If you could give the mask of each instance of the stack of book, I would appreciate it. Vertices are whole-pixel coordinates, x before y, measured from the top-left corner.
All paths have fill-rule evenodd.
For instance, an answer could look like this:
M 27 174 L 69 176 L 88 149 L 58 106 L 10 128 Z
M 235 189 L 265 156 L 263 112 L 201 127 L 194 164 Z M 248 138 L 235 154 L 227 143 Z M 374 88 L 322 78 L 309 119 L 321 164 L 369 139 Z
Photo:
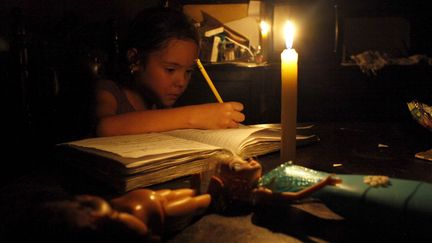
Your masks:
M 214 63 L 222 61 L 231 60 L 231 61 L 235 59 L 235 56 L 228 58 L 225 54 L 227 53 L 221 53 L 221 49 L 222 50 L 228 49 L 226 47 L 230 45 L 245 49 L 250 51 L 249 46 L 249 39 L 243 35 L 232 29 L 220 22 L 215 18 L 203 11 L 202 14 L 204 19 L 201 25 L 202 41 L 201 54 L 200 59 L 206 62 L 210 62 Z M 234 55 L 233 51 L 230 55 Z
M 58 148 L 62 155 L 63 161 L 81 170 L 91 176 L 102 181 L 112 188 L 121 193 L 141 187 L 145 187 L 157 184 L 181 177 L 200 173 L 211 170 L 219 161 L 232 159 L 237 156 L 246 159 L 278 151 L 280 149 L 281 133 L 280 126 L 242 126 L 236 129 L 207 130 L 191 129 L 176 130 L 168 132 L 93 138 L 86 139 L 59 144 Z M 298 146 L 319 141 L 318 136 L 313 135 L 297 135 Z

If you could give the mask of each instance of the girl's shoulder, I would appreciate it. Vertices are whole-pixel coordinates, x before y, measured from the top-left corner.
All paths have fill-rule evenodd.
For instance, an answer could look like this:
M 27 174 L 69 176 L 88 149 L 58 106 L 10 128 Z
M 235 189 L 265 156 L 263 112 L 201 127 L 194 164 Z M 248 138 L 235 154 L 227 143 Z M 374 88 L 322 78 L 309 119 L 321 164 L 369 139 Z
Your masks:
M 135 109 L 131 103 L 130 102 L 125 92 L 120 85 L 115 82 L 115 81 L 107 79 L 102 79 L 104 80 L 98 80 L 96 84 L 96 88 L 97 92 L 100 91 L 106 91 L 112 94 L 114 97 L 117 103 L 117 109 L 116 114 L 121 114 L 123 113 L 135 111 Z

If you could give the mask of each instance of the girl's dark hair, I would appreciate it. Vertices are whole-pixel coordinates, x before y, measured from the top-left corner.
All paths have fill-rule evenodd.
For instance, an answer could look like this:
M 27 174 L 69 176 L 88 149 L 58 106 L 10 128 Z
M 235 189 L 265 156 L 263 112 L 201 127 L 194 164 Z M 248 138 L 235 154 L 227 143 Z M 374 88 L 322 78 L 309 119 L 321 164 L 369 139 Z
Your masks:
M 148 55 L 153 52 L 164 48 L 170 39 L 193 40 L 199 47 L 199 36 L 197 31 L 191 20 L 182 12 L 171 8 L 153 7 L 144 10 L 135 17 L 130 27 L 126 45 L 127 49 L 132 48 L 136 48 L 138 51 L 138 59 L 146 63 Z

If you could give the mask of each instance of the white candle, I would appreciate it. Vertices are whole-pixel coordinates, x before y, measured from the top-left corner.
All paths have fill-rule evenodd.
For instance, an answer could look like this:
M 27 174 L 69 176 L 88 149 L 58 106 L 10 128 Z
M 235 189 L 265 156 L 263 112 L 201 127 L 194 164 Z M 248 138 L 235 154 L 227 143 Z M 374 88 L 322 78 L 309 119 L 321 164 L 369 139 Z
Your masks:
M 285 37 L 287 48 L 281 54 L 281 125 L 282 129 L 281 144 L 281 158 L 282 162 L 291 161 L 295 162 L 296 146 L 296 134 L 297 112 L 297 104 L 298 58 L 297 52 L 291 48 L 292 46 L 294 35 L 294 26 L 289 22 L 284 30 L 286 30 Z

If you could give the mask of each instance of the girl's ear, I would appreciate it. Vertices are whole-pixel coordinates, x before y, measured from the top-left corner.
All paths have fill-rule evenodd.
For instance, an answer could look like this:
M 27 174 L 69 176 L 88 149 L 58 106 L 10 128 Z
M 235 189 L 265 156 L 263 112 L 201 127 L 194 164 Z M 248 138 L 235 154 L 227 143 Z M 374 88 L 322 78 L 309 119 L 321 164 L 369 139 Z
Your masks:
M 137 64 L 138 64 L 138 52 L 136 48 L 132 48 L 128 50 L 127 53 L 128 62 L 130 63 L 129 70 L 130 68 L 130 73 L 133 74 L 138 71 L 139 67 Z
M 129 63 L 136 63 L 138 59 L 138 52 L 136 48 L 129 48 L 127 52 L 127 56 Z

